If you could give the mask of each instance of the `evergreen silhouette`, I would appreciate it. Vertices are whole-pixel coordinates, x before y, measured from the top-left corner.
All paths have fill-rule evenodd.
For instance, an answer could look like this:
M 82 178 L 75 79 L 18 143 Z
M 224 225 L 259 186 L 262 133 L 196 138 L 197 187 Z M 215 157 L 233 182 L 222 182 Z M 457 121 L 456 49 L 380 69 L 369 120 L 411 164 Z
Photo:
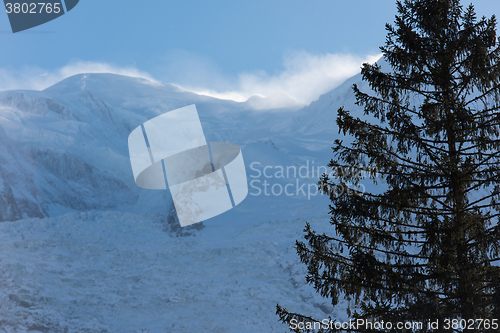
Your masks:
M 496 45 L 496 17 L 477 19 L 473 5 L 464 8 L 458 0 L 397 0 L 398 11 L 394 25 L 386 24 L 387 36 L 385 46 L 381 47 L 383 58 L 392 70 L 384 73 L 379 65 L 362 64 L 362 78 L 369 83 L 372 92 L 366 93 L 353 86 L 357 105 L 364 110 L 364 116 L 356 117 L 342 107 L 338 111 L 337 123 L 340 132 L 352 138 L 350 145 L 336 139 L 333 149 L 334 157 L 328 166 L 333 170 L 371 170 L 368 177 L 378 184 L 379 192 L 364 192 L 357 185 L 362 179 L 362 172 L 336 172 L 336 177 L 324 175 L 319 182 L 320 188 L 330 196 L 331 234 L 318 234 L 306 223 L 304 240 L 295 246 L 302 262 L 307 265 L 307 281 L 323 296 L 330 299 L 335 306 L 341 297 L 349 300 L 348 318 L 381 322 L 424 322 L 422 329 L 372 329 L 378 332 L 500 332 L 500 273 L 499 264 L 500 230 L 498 223 L 500 212 L 500 112 L 500 48 Z M 290 324 L 292 320 L 312 323 L 321 319 L 290 312 L 278 305 L 277 312 L 282 322 Z M 319 332 L 353 331 L 322 327 Z M 439 328 L 430 329 L 427 322 L 439 320 Z M 372 332 L 364 326 L 356 328 L 353 332 Z M 447 320 L 456 326 L 447 329 Z

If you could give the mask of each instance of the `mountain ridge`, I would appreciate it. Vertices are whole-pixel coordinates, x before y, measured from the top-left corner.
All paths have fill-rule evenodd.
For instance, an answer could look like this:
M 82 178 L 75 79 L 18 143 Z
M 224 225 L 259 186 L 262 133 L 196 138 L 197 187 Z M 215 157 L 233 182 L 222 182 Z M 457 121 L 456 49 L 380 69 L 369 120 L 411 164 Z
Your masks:
M 131 176 L 126 139 L 131 130 L 146 121 L 166 111 L 192 104 L 197 106 L 208 141 L 230 141 L 244 146 L 261 144 L 274 136 L 274 142 L 287 142 L 289 151 L 312 147 L 310 143 L 294 137 L 294 131 L 317 135 L 318 130 L 308 133 L 297 126 L 317 123 L 312 117 L 311 109 L 329 95 L 325 94 L 309 106 L 298 111 L 293 109 L 259 111 L 251 110 L 248 104 L 218 99 L 185 91 L 173 85 L 161 84 L 143 79 L 111 74 L 80 74 L 68 78 L 42 91 L 0 91 L 0 128 L 4 134 L 3 144 L 16 147 L 2 151 L 3 159 L 11 162 L 0 165 L 4 189 L 14 188 L 14 192 L 2 193 L 0 199 L 6 210 L 14 211 L 25 210 L 23 214 L 11 213 L 1 217 L 3 221 L 14 220 L 21 217 L 39 217 L 57 214 L 56 206 L 66 210 L 119 208 L 123 203 L 157 201 L 152 199 L 153 194 L 140 191 L 135 185 Z M 169 212 L 152 204 L 141 211 Z M 86 171 L 87 175 L 78 170 L 73 178 L 66 172 L 67 168 Z M 323 141 L 321 151 L 329 146 L 322 138 L 318 142 Z M 30 175 L 26 181 L 17 181 L 24 175 Z M 14 161 L 22 161 L 20 166 L 13 166 Z M 141 195 L 150 199 L 140 200 Z M 325 132 L 324 125 L 319 132 Z

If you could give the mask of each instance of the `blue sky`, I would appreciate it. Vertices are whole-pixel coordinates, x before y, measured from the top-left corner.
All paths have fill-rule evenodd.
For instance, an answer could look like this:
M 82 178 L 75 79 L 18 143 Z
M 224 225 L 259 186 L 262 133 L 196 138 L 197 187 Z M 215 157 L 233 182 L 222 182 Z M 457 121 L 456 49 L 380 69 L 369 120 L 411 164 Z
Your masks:
M 303 103 L 308 103 L 357 72 L 362 61 L 374 59 L 379 52 L 378 47 L 385 42 L 384 23 L 393 22 L 396 12 L 395 1 L 391 0 L 202 0 L 80 0 L 78 6 L 62 17 L 41 26 L 16 34 L 11 34 L 6 13 L 0 13 L 0 89 L 27 88 L 41 89 L 67 76 L 81 72 L 104 71 L 149 77 L 163 82 L 174 83 L 186 88 L 211 95 L 242 100 L 253 94 L 267 96 L 278 93 L 283 93 Z M 479 15 L 500 14 L 500 0 L 475 0 L 474 4 Z

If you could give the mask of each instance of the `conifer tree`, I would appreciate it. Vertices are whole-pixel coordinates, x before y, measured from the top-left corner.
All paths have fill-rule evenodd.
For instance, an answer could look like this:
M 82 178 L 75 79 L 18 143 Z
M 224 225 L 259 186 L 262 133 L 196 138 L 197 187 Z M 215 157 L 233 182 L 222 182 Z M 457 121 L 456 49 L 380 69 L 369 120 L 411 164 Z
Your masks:
M 381 47 L 383 58 L 392 70 L 384 72 L 378 64 L 363 64 L 361 74 L 373 91 L 363 92 L 353 85 L 357 105 L 364 111 L 364 115 L 356 117 L 343 108 L 338 109 L 337 123 L 340 132 L 353 138 L 351 144 L 336 139 L 333 149 L 334 157 L 328 166 L 333 169 L 373 168 L 378 171 L 369 173 L 370 180 L 378 183 L 379 192 L 364 192 L 354 186 L 360 181 L 360 173 L 345 172 L 335 173 L 338 177 L 324 175 L 319 182 L 321 189 L 330 196 L 331 234 L 319 234 L 306 223 L 304 240 L 296 243 L 297 252 L 308 271 L 307 280 L 321 295 L 330 299 L 335 306 L 341 297 L 350 300 L 348 317 L 376 322 L 424 322 L 422 329 L 393 329 L 372 330 L 379 332 L 500 332 L 500 229 L 499 225 L 500 169 L 500 48 L 496 45 L 496 17 L 477 19 L 473 5 L 464 8 L 458 0 L 397 0 L 397 13 L 394 25 L 386 24 L 387 36 L 385 46 Z M 313 322 L 321 319 L 290 312 L 278 305 L 277 312 L 282 322 Z M 323 326 L 320 332 L 353 331 L 327 328 Z M 354 332 L 372 332 L 365 327 L 357 327 Z M 429 328 L 428 323 L 437 321 L 440 327 Z

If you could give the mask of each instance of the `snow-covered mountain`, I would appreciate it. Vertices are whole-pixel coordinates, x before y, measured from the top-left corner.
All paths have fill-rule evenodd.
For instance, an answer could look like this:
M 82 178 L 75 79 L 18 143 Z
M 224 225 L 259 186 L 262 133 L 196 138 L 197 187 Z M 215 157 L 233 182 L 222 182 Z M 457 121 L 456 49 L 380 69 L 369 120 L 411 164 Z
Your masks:
M 0 277 L 0 332 L 272 332 L 285 329 L 274 314 L 276 303 L 297 311 L 313 314 L 319 318 L 336 317 L 344 312 L 333 308 L 304 282 L 304 271 L 293 250 L 295 239 L 299 239 L 306 219 L 320 229 L 327 227 L 328 199 L 317 193 L 315 184 L 331 156 L 331 143 L 339 135 L 335 123 L 337 107 L 354 108 L 354 99 L 349 87 L 355 82 L 362 86 L 359 74 L 304 109 L 255 110 L 256 98 L 240 103 L 198 95 L 171 85 L 154 83 L 143 79 L 107 74 L 75 75 L 43 91 L 0 91 L 0 222 Z M 207 141 L 232 141 L 241 147 L 250 185 L 248 197 L 234 209 L 190 228 L 178 228 L 169 191 L 145 190 L 135 186 L 128 154 L 127 137 L 133 129 L 155 116 L 191 104 L 196 104 Z

